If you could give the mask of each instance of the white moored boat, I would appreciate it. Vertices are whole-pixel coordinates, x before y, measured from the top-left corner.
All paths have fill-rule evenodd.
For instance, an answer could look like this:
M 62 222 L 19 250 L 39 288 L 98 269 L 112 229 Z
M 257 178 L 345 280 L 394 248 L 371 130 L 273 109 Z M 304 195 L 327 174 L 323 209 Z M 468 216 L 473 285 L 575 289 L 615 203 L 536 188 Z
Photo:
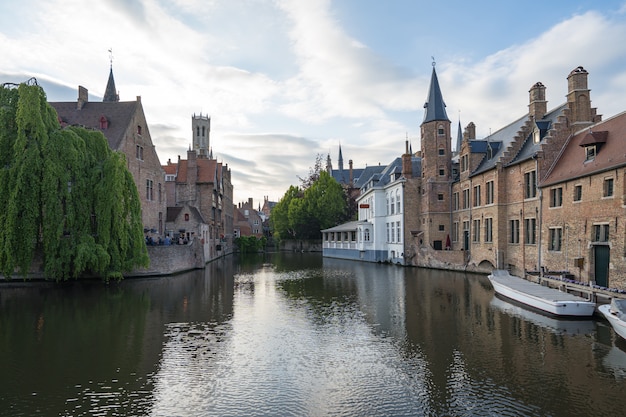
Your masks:
M 610 323 L 616 333 L 623 338 L 626 339 L 626 299 L 613 299 L 610 305 L 608 304 L 598 307 L 598 309 Z
M 502 296 L 537 309 L 557 316 L 574 317 L 592 317 L 596 304 L 584 298 L 542 285 L 511 275 L 505 270 L 494 270 L 488 277 L 496 293 Z

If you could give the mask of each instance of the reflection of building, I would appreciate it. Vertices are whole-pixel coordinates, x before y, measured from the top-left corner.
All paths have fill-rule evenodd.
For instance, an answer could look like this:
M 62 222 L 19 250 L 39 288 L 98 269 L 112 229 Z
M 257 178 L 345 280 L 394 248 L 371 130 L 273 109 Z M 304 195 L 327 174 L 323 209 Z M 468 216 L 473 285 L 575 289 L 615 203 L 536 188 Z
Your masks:
M 421 130 L 421 150 L 415 157 L 419 168 L 413 174 L 418 192 L 414 200 L 401 199 L 403 236 L 411 236 L 404 242 L 404 262 L 397 259 L 397 249 L 392 253 L 393 222 L 391 201 L 376 197 L 371 185 L 380 181 L 380 176 L 360 176 L 359 221 L 369 220 L 369 245 L 381 245 L 388 250 L 374 257 L 367 256 L 366 230 L 354 234 L 354 246 L 350 231 L 359 229 L 356 224 L 325 230 L 325 255 L 367 260 L 407 263 L 419 266 L 485 271 L 495 268 L 507 268 L 520 275 L 533 270 L 568 271 L 581 281 L 594 281 L 599 285 L 626 289 L 626 221 L 623 217 L 626 191 L 626 147 L 622 138 L 626 135 L 626 112 L 603 122 L 592 106 L 585 68 L 579 67 L 568 74 L 567 102 L 548 110 L 544 84 L 536 83 L 530 88 L 528 113 L 481 140 L 476 137 L 476 126 L 469 122 L 463 134 L 458 153 L 452 149 L 451 123 L 447 115 L 435 68 L 433 70 Z M 397 175 L 391 164 L 383 175 Z M 393 197 L 390 187 L 384 194 Z M 380 216 L 380 224 L 371 223 Z M 334 246 L 327 253 L 326 246 Z
M 213 158 L 210 146 L 210 117 L 201 115 L 193 115 L 192 120 L 193 149 L 188 150 L 186 159 L 178 159 L 177 163 L 169 162 L 163 167 L 166 173 L 166 188 L 168 192 L 168 220 L 167 227 L 169 235 L 177 235 L 182 229 L 188 238 L 197 237 L 204 246 L 205 260 L 209 260 L 230 252 L 233 232 L 233 189 L 230 168 Z M 199 216 L 192 216 L 193 210 L 197 210 Z
M 102 102 L 95 102 L 89 101 L 88 90 L 80 85 L 78 89 L 78 98 L 76 102 L 52 102 L 48 103 L 57 111 L 59 120 L 62 126 L 75 125 L 101 131 L 106 138 L 111 149 L 121 152 L 125 155 L 128 169 L 134 178 L 141 201 L 142 211 L 142 219 L 145 231 L 162 235 L 165 227 L 166 198 L 164 186 L 164 173 L 151 138 L 140 96 L 134 101 L 120 101 L 115 86 L 113 74 L 111 67 L 104 97 Z

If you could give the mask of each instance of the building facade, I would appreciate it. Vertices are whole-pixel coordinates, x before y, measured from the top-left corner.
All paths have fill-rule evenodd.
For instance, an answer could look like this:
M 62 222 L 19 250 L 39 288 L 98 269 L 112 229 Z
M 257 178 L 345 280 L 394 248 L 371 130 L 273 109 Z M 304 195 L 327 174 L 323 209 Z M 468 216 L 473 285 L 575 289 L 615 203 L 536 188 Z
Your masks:
M 483 139 L 476 138 L 476 126 L 470 122 L 462 133 L 458 132 L 456 149 L 452 150 L 452 134 L 436 72 L 433 68 L 421 129 L 421 150 L 413 158 L 419 161 L 418 170 L 412 174 L 420 179 L 412 182 L 417 189 L 415 198 L 402 197 L 404 237 L 402 263 L 411 265 L 488 272 L 495 268 L 506 268 L 517 274 L 553 272 L 582 282 L 611 288 L 626 289 L 626 221 L 623 217 L 626 200 L 626 114 L 620 114 L 604 122 L 591 103 L 587 70 L 577 66 L 567 77 L 567 101 L 549 110 L 545 95 L 546 87 L 539 82 L 530 87 L 528 112 Z M 359 224 L 365 225 L 375 233 L 375 242 L 384 242 L 388 253 L 370 257 L 334 250 L 324 251 L 324 255 L 374 261 L 394 261 L 400 247 L 389 237 L 398 223 L 386 200 L 388 193 L 380 189 L 380 195 L 372 188 L 361 185 L 360 207 L 370 209 L 366 223 L 359 208 L 359 223 L 343 225 L 324 231 L 325 248 L 341 242 L 336 233 L 349 226 L 357 230 L 355 247 L 359 249 Z M 376 212 L 384 214 L 382 224 L 375 224 Z M 378 178 L 371 177 L 365 183 L 373 184 Z M 382 199 L 386 205 L 377 206 Z
M 141 201 L 144 231 L 156 238 L 163 235 L 165 228 L 166 202 L 167 198 L 164 181 L 165 175 L 152 140 L 139 95 L 135 101 L 120 101 L 115 86 L 113 74 L 111 67 L 103 101 L 101 102 L 89 101 L 88 90 L 80 85 L 78 89 L 78 98 L 76 102 L 50 102 L 57 112 L 61 126 L 76 125 L 101 131 L 106 138 L 111 149 L 123 153 L 126 159 L 127 167 L 133 176 Z
M 231 180 L 231 172 L 228 166 L 213 158 L 210 146 L 210 118 L 206 116 L 193 114 L 192 119 L 192 140 L 193 148 L 188 150 L 186 159 L 179 158 L 175 164 L 169 160 L 167 165 L 163 166 L 165 182 L 168 198 L 168 219 L 181 219 L 173 214 L 178 213 L 181 207 L 192 207 L 197 210 L 202 221 L 195 227 L 190 229 L 182 226 L 176 222 L 172 221 L 167 224 L 167 232 L 172 235 L 176 235 L 178 231 L 184 229 L 184 233 L 190 237 L 197 237 L 203 246 L 206 262 L 231 252 L 234 226 L 233 188 Z

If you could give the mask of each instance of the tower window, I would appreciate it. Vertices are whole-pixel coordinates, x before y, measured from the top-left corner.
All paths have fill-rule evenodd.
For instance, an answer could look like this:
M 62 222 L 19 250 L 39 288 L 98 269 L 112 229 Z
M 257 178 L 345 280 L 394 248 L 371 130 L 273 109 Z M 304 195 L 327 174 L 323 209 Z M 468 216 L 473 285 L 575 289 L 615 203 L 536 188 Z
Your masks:
M 202 126 L 202 135 L 204 138 L 205 134 L 205 126 Z

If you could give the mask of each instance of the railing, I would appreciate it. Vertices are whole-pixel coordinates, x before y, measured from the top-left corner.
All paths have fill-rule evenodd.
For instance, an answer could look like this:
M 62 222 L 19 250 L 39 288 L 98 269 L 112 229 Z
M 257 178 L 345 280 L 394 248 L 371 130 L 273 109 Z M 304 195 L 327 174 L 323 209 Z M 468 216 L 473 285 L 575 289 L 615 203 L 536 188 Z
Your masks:
M 323 244 L 323 248 L 336 249 L 356 249 L 357 247 L 357 242 L 355 241 L 348 241 L 350 242 L 344 241 L 338 241 L 340 242 L 334 241 L 324 241 Z

